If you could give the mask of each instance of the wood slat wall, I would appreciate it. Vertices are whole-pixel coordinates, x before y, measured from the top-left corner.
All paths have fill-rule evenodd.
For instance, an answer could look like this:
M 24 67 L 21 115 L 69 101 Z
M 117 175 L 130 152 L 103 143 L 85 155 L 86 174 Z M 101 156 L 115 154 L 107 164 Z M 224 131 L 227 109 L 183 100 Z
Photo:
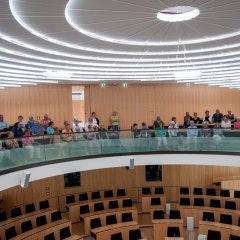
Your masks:
M 24 123 L 28 121 L 28 116 L 32 115 L 35 117 L 40 116 L 42 120 L 42 118 L 45 113 L 48 113 L 50 117 L 54 120 L 56 126 L 62 127 L 64 120 L 72 121 L 73 116 L 72 105 L 72 85 L 45 85 L 33 86 L 18 88 L 13 88 L 5 89 L 0 91 L 0 113 L 4 115 L 6 121 L 10 124 L 16 123 L 18 115 L 23 115 L 24 119 Z
M 191 115 L 196 111 L 202 118 L 206 109 L 210 110 L 212 115 L 218 107 L 224 115 L 230 109 L 238 116 L 240 112 L 239 104 L 240 100 L 240 92 L 237 90 L 231 90 L 227 88 L 212 87 L 203 85 L 195 85 L 188 87 L 182 84 L 154 84 L 152 85 L 130 85 L 126 88 L 119 86 L 114 86 L 110 85 L 104 88 L 97 85 L 86 86 L 85 88 L 86 120 L 91 112 L 95 111 L 102 122 L 107 126 L 109 125 L 109 118 L 113 110 L 116 110 L 119 114 L 121 129 L 129 129 L 134 122 L 140 124 L 145 121 L 150 126 L 159 114 L 167 125 L 170 122 L 172 117 L 176 116 L 179 123 L 183 123 L 183 117 L 186 111 L 190 111 Z

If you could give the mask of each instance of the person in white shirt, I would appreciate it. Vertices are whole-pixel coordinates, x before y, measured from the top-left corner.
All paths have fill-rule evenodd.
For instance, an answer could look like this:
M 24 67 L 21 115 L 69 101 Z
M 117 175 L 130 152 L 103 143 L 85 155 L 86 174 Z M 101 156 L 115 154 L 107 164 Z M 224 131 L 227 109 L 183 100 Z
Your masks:
M 210 116 L 209 110 L 206 110 L 205 113 L 205 117 L 203 118 L 203 122 L 208 122 L 210 125 L 212 122 L 212 116 Z
M 179 128 L 179 124 L 176 119 L 176 117 L 172 117 L 171 121 L 172 120 L 173 123 L 174 121 L 174 128 Z
M 177 137 L 178 130 L 175 129 L 179 129 L 178 128 L 175 121 L 173 121 L 169 124 L 168 129 L 171 129 L 167 131 L 169 132 L 168 133 L 169 137 Z
M 83 132 L 83 129 L 81 125 L 80 126 L 80 121 L 78 119 L 74 119 L 73 124 L 73 131 L 74 133 L 77 132 L 78 127 L 80 130 L 80 132 Z
M 89 126 L 91 125 L 95 131 L 98 129 L 98 126 L 95 121 L 95 124 L 92 117 L 91 116 L 85 124 L 85 131 L 89 131 Z
M 225 129 L 230 128 L 231 128 L 231 122 L 225 114 L 223 117 L 223 119 L 221 123 L 221 128 Z

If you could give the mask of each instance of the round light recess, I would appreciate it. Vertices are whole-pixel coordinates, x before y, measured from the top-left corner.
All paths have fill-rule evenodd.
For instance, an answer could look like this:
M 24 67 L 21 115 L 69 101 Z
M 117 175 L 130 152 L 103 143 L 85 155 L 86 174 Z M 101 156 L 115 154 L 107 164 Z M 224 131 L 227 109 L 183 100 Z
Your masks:
M 167 22 L 178 22 L 190 20 L 197 17 L 200 13 L 200 10 L 196 8 L 188 6 L 175 6 L 177 7 L 173 7 L 167 8 L 158 12 L 157 17 L 159 20 Z

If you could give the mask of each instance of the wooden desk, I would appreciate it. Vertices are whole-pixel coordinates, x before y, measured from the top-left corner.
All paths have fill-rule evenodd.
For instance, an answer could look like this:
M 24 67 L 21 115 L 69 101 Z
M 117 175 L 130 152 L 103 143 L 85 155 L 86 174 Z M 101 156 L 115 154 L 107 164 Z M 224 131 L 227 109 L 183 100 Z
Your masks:
M 220 222 L 220 215 L 223 214 L 231 215 L 232 217 L 232 223 L 233 225 L 237 225 L 238 223 L 238 219 L 240 215 L 240 211 L 226 209 L 218 208 L 203 207 L 189 206 L 179 206 L 178 209 L 179 209 L 181 213 L 181 217 L 184 221 L 184 226 L 186 226 L 187 218 L 188 217 L 194 217 L 194 227 L 198 227 L 199 226 L 199 222 L 202 221 L 203 216 L 203 212 L 209 212 L 214 213 L 215 221 L 216 222 Z
M 84 233 L 88 235 L 90 234 L 90 225 L 91 219 L 94 219 L 98 217 L 101 219 L 102 226 L 106 226 L 106 216 L 112 215 L 116 213 L 117 223 L 121 223 L 121 219 L 122 213 L 130 212 L 132 213 L 133 221 L 138 222 L 138 220 L 137 209 L 135 208 L 124 209 L 126 208 L 123 209 L 113 209 L 114 211 L 102 213 L 98 214 L 98 212 L 95 212 L 95 215 L 92 215 L 84 218 Z
M 143 195 L 142 198 L 142 212 L 150 212 L 151 207 L 152 208 L 156 209 L 157 208 L 165 209 L 166 203 L 166 196 L 164 195 Z M 161 205 L 157 205 L 151 206 L 151 198 L 160 198 Z
M 106 226 L 99 228 L 91 230 L 91 234 L 95 240 L 111 240 L 111 235 L 117 233 L 121 232 L 124 240 L 129 240 L 129 231 L 135 229 L 139 229 L 139 226 L 136 221 L 135 223 L 134 221 L 132 222 L 120 223 L 112 225 Z
M 221 239 L 225 240 L 229 239 L 230 234 L 235 235 L 240 237 L 240 227 L 232 225 L 224 224 L 213 222 L 200 221 L 199 224 L 199 234 L 203 234 L 206 235 L 208 234 L 208 230 L 212 230 L 221 232 Z
M 79 237 L 81 236 L 76 235 L 72 235 L 72 236 L 65 239 L 66 240 L 81 240 L 84 238 Z
M 180 236 L 183 237 L 183 220 L 181 219 L 163 219 L 159 220 L 152 220 L 153 226 L 154 236 L 154 240 L 165 240 L 165 237 L 167 237 L 167 233 L 168 227 L 179 227 L 180 232 Z
M 80 221 L 79 214 L 82 218 L 84 215 L 85 214 L 80 214 L 80 206 L 88 204 L 89 206 L 90 213 L 93 212 L 94 212 L 94 204 L 98 202 L 103 202 L 104 206 L 105 211 L 106 210 L 108 209 L 108 205 L 109 201 L 117 200 L 118 202 L 119 208 L 122 208 L 123 199 L 130 199 L 128 198 L 116 198 L 118 199 L 111 198 L 111 199 L 99 201 L 99 200 L 97 201 L 85 203 L 79 202 L 81 203 L 75 203 L 66 205 L 67 208 L 68 206 L 69 212 L 69 218 L 72 223 L 75 223 Z

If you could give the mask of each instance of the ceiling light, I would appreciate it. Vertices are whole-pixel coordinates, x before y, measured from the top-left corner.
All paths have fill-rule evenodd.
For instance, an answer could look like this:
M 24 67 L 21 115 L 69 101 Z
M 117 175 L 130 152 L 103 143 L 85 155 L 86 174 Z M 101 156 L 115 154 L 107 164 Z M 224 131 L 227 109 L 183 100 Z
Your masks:
M 47 70 L 44 74 L 45 77 L 50 78 L 59 78 L 64 79 L 69 78 L 71 77 L 71 73 L 66 71 L 56 70 Z
M 200 13 L 199 9 L 188 6 L 175 6 L 177 7 L 173 7 L 167 8 L 159 12 L 158 11 L 157 17 L 159 20 L 167 22 L 178 22 L 190 20 L 197 17 Z
M 182 79 L 191 78 L 189 79 L 194 78 L 200 78 L 202 74 L 201 73 L 200 71 L 177 71 L 179 72 L 175 72 L 174 75 L 175 79 Z

